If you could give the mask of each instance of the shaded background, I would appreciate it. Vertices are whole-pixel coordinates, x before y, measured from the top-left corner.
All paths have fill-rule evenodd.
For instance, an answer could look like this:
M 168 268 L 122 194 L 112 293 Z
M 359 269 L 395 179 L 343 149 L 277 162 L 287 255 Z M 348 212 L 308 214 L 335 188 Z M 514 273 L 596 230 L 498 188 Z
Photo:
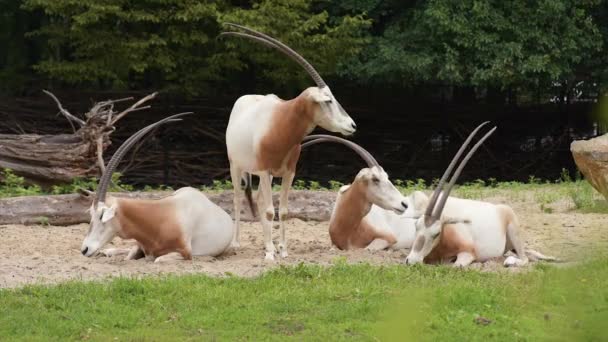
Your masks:
M 604 1 L 540 1 L 532 3 L 517 1 L 314 1 L 310 0 L 234 1 L 125 1 L 22 0 L 0 2 L 0 133 L 57 133 L 70 131 L 70 125 L 57 115 L 55 104 L 41 93 L 41 88 L 52 90 L 72 113 L 84 113 L 93 102 L 130 95 L 140 97 L 157 89 L 162 92 L 151 110 L 132 113 L 119 123 L 109 152 L 139 128 L 166 115 L 189 110 L 198 114 L 186 122 L 163 127 L 122 163 L 125 181 L 136 184 L 208 184 L 214 179 L 226 179 L 229 175 L 223 138 L 231 106 L 239 95 L 250 93 L 274 93 L 285 99 L 293 97 L 312 83 L 300 67 L 277 52 L 240 39 L 216 39 L 223 21 L 239 22 L 274 35 L 300 52 L 321 72 L 335 94 L 360 127 L 353 140 L 371 151 L 394 179 L 437 179 L 468 132 L 481 121 L 490 120 L 500 128 L 470 163 L 462 179 L 527 180 L 530 175 L 549 180 L 558 179 L 563 169 L 576 172 L 568 147 L 572 140 L 591 137 L 606 132 L 598 113 L 608 85 L 608 3 Z M 351 151 L 333 144 L 318 145 L 303 153 L 296 178 L 349 182 L 363 164 Z

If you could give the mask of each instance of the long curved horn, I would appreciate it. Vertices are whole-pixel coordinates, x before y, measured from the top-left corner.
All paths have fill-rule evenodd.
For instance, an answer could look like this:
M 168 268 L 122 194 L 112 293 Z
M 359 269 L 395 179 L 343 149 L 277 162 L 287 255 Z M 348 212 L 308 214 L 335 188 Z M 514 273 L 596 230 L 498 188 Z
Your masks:
M 305 143 L 301 145 L 301 148 L 305 148 L 311 145 L 323 142 L 330 142 L 339 143 L 345 145 L 350 148 L 354 151 L 365 161 L 369 168 L 371 168 L 375 166 L 379 166 L 378 162 L 375 159 L 369 152 L 357 144 L 351 141 L 337 137 L 336 136 L 319 134 L 320 135 L 310 135 L 304 138 Z
M 495 126 L 480 139 L 471 149 L 459 165 L 443 193 L 442 197 L 439 203 L 434 211 L 432 216 L 435 220 L 440 218 L 440 216 L 444 208 L 449 195 L 455 183 L 459 177 L 464 167 L 465 167 L 469 160 L 476 151 L 484 142 L 489 136 L 493 134 L 497 127 Z
M 456 164 L 464 152 L 466 148 L 478 131 L 484 126 L 490 122 L 486 121 L 476 127 L 476 129 L 471 132 L 456 154 L 453 158 L 449 165 L 446 169 L 439 182 L 429 201 L 425 212 L 425 216 L 430 217 L 437 201 L 438 197 L 441 192 L 444 185 Z
M 115 169 L 126 153 L 133 145 L 145 135 L 155 128 L 165 123 L 170 122 L 179 121 L 182 116 L 193 114 L 192 112 L 186 112 L 173 115 L 156 122 L 145 127 L 140 130 L 127 139 L 117 150 L 114 154 L 106 167 L 106 169 L 99 182 L 95 204 L 96 205 L 100 202 L 104 202 L 106 197 L 107 190 L 113 173 Z
M 238 28 L 244 30 L 251 35 L 246 35 L 242 33 L 238 34 L 240 32 L 224 32 L 219 35 L 231 35 L 245 37 L 252 39 L 254 35 L 260 39 L 254 39 L 259 42 L 262 42 L 260 38 L 267 41 L 271 44 L 265 44 L 275 48 L 282 52 L 294 60 L 304 68 L 306 72 L 310 75 L 319 88 L 327 87 L 327 85 L 313 66 L 303 57 L 288 46 L 280 41 L 270 36 L 244 26 L 232 23 L 223 23 L 226 25 Z

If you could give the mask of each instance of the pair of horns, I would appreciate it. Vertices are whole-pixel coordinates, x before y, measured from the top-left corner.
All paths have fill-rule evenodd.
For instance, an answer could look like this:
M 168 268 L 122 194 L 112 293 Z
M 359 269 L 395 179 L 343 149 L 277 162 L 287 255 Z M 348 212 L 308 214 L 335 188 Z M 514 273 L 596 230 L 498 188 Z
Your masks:
M 310 75 L 319 88 L 323 88 L 328 86 L 311 64 L 295 51 L 285 44 L 276 39 L 265 34 L 241 25 L 230 23 L 223 23 L 226 25 L 238 28 L 248 33 L 246 33 L 233 31 L 223 32 L 219 36 L 230 36 L 245 37 L 271 47 L 275 48 L 294 60 L 303 67 L 306 72 Z
M 147 126 L 138 131 L 126 140 L 116 151 L 109 162 L 104 173 L 100 179 L 97 190 L 97 194 L 95 204 L 96 205 L 100 202 L 104 202 L 106 197 L 107 190 L 113 173 L 116 168 L 125 155 L 135 144 L 137 142 L 148 133 L 157 127 L 165 123 L 170 122 L 181 121 L 181 117 L 192 114 L 192 112 L 185 112 L 170 116 Z
M 344 139 L 335 136 L 319 134 L 317 135 L 311 135 L 307 136 L 302 140 L 307 141 L 301 145 L 301 149 L 311 145 L 323 142 L 330 142 L 339 143 L 345 145 L 350 148 L 354 151 L 366 162 L 368 167 L 371 168 L 375 166 L 379 166 L 378 162 L 375 159 L 369 152 L 357 144 L 348 140 Z
M 473 138 L 482 127 L 489 123 L 489 120 L 481 124 L 474 130 L 470 134 L 458 151 L 445 171 L 432 195 L 425 212 L 425 223 L 428 227 L 430 225 L 439 219 L 444 208 L 449 195 L 454 185 L 468 161 L 485 140 L 496 130 L 496 126 L 494 127 L 481 138 L 471 149 L 461 162 L 443 191 L 444 185 L 448 177 L 452 172 L 458 161 Z M 436 205 L 439 195 L 443 192 L 441 199 L 437 205 Z

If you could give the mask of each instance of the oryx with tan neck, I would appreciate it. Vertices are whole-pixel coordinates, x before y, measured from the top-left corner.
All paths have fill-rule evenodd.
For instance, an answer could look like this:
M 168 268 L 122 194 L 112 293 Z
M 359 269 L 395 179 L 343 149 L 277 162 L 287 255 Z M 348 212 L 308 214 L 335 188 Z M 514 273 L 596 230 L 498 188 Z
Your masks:
M 106 244 L 116 236 L 126 239 L 136 239 L 136 245 L 131 250 L 109 249 L 101 252 L 109 256 L 128 252 L 127 259 L 136 259 L 144 256 L 154 258 L 155 262 L 170 260 L 192 259 L 192 255 L 219 255 L 229 247 L 234 231 L 231 217 L 222 209 L 211 201 L 203 194 L 194 188 L 186 187 L 179 189 L 169 196 L 158 200 L 148 200 L 112 197 L 106 194 L 111 180 L 111 176 L 118 164 L 130 148 L 149 132 L 163 123 L 179 120 L 182 116 L 193 113 L 182 113 L 165 118 L 140 130 L 124 142 L 113 155 L 100 180 L 90 211 L 91 218 L 90 227 L 81 247 L 82 254 L 88 257 L 95 255 Z
M 445 188 L 445 182 L 465 150 L 477 132 L 489 122 L 484 122 L 471 133 L 459 150 L 444 173 L 430 199 L 423 192 L 415 192 L 408 197 L 408 209 L 405 216 L 416 217 L 416 236 L 413 247 L 405 260 L 406 264 L 445 262 L 449 262 L 455 258 L 454 265 L 464 267 L 475 261 L 483 261 L 493 258 L 501 257 L 507 252 L 514 250 L 517 256 L 509 256 L 504 262 L 504 266 L 521 266 L 528 263 L 528 253 L 533 259 L 552 260 L 556 259 L 531 250 L 525 251 L 517 217 L 511 207 L 506 205 L 449 197 L 450 192 L 463 169 L 471 157 L 483 142 L 495 131 L 495 127 L 485 134 L 471 149 L 461 162 Z M 449 222 L 445 217 L 457 218 L 463 222 Z
M 274 214 L 271 185 L 273 176 L 282 178 L 279 202 L 280 235 L 278 249 L 282 258 L 288 256 L 284 220 L 288 212 L 288 193 L 294 178 L 296 165 L 300 154 L 300 143 L 316 126 L 345 135 L 352 135 L 357 128 L 354 122 L 338 102 L 327 85 L 315 69 L 305 59 L 283 43 L 267 35 L 239 25 L 227 24 L 247 32 L 225 32 L 221 34 L 247 38 L 279 50 L 300 64 L 313 79 L 317 86 L 308 88 L 295 98 L 290 100 L 283 100 L 274 95 L 246 95 L 239 98 L 235 103 L 231 112 L 226 133 L 226 142 L 232 180 L 234 187 L 234 215 L 236 230 L 232 246 L 239 247 L 239 232 L 242 191 L 239 185 L 244 174 L 254 174 L 260 177 L 259 194 L 260 219 L 264 229 L 265 260 L 273 260 L 276 250 L 271 237 Z M 253 211 L 250 183 L 245 176 L 247 183 L 246 194 Z
M 311 135 L 305 138 L 307 142 L 302 144 L 302 148 L 322 142 L 331 142 L 343 144 L 355 151 L 366 163 L 368 167 L 361 170 L 350 185 L 346 185 L 340 188 L 331 216 L 329 226 L 329 232 L 332 243 L 338 248 L 344 250 L 356 248 L 366 248 L 371 250 L 410 248 L 415 235 L 415 220 L 402 215 L 407 208 L 406 198 L 398 191 L 389 179 L 387 174 L 371 154 L 360 146 L 350 141 L 329 135 Z

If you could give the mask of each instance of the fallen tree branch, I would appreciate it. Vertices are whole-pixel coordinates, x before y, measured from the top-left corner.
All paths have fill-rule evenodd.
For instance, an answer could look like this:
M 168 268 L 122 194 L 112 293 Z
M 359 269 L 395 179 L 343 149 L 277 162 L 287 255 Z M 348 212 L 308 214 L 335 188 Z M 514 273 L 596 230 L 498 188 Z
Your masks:
M 110 136 L 115 130 L 114 124 L 128 113 L 149 108 L 141 105 L 155 97 L 157 93 L 147 95 L 117 114 L 113 109 L 116 103 L 134 99 L 132 97 L 96 102 L 89 111 L 84 114 L 86 121 L 78 118 L 65 109 L 57 97 L 46 89 L 42 91 L 54 100 L 60 111 L 74 129 L 73 121 L 81 126 L 74 132 L 70 134 L 38 135 L 34 134 L 0 135 L 0 169 L 7 168 L 12 169 L 17 175 L 25 177 L 28 181 L 45 186 L 73 181 L 76 177 L 97 177 L 105 171 L 104 152 L 110 144 Z
M 80 127 L 85 126 L 86 123 L 83 120 L 76 117 L 67 111 L 62 105 L 56 96 L 50 92 L 46 90 L 42 90 L 42 91 L 53 99 L 56 103 L 60 111 L 70 122 L 71 124 L 72 120 L 80 125 Z
M 15 224 L 33 225 L 38 224 L 65 225 L 87 223 L 91 220 L 88 211 L 92 199 L 79 194 L 71 194 L 67 195 L 29 196 L 6 198 L 0 199 L 0 225 Z M 289 211 L 288 218 L 295 218 L 307 221 L 325 221 L 329 220 L 336 194 L 329 191 L 320 191 L 292 190 L 289 195 Z M 233 191 L 227 191 L 219 193 L 206 193 L 210 200 L 232 215 L 233 209 Z M 134 192 L 130 193 L 113 193 L 117 197 L 156 199 L 168 196 L 173 192 Z M 252 222 L 253 218 L 247 206 L 243 205 L 241 220 Z M 278 193 L 273 198 L 276 208 L 278 208 Z

